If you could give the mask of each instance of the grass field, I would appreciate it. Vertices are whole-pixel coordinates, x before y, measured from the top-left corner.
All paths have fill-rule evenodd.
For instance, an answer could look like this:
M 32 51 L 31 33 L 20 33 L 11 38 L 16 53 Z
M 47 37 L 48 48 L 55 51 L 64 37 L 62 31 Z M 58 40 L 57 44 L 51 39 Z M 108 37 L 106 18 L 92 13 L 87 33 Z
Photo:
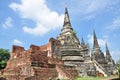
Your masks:
M 105 77 L 80 77 L 76 78 L 76 80 L 105 80 L 107 78 Z
M 109 77 L 78 77 L 74 80 L 108 80 L 109 79 L 119 77 L 117 76 L 111 76 Z

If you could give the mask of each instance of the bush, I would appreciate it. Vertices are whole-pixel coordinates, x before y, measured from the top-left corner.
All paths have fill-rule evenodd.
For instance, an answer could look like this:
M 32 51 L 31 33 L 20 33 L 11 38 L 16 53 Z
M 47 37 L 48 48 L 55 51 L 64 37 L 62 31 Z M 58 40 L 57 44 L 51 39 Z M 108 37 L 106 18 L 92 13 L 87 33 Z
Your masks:
M 6 66 L 8 59 L 9 61 L 10 54 L 9 50 L 0 48 L 0 69 L 4 69 Z
M 72 35 L 75 36 L 76 36 L 76 31 L 72 31 Z
M 120 63 L 118 67 L 118 73 L 120 79 Z

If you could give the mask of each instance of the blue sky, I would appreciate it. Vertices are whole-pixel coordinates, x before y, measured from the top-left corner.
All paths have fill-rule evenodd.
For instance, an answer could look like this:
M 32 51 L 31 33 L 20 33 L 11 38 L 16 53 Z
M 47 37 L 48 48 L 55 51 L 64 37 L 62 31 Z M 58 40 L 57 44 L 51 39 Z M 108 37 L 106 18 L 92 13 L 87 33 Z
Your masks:
M 98 41 L 103 52 L 105 52 L 105 42 L 107 42 L 110 50 L 111 54 L 116 61 L 120 55 L 120 28 L 120 0 L 1 0 L 0 5 L 0 48 L 9 49 L 11 50 L 12 44 L 17 45 L 25 47 L 25 49 L 28 49 L 31 44 L 40 45 L 38 46 L 48 43 L 50 37 L 52 37 L 56 38 L 59 33 L 60 33 L 63 23 L 63 21 L 65 4 L 66 2 L 68 7 L 71 23 L 73 28 L 76 32 L 78 37 L 81 42 L 82 37 L 84 38 L 85 42 L 89 44 L 92 50 L 93 38 L 93 30 L 95 29 L 98 40 Z

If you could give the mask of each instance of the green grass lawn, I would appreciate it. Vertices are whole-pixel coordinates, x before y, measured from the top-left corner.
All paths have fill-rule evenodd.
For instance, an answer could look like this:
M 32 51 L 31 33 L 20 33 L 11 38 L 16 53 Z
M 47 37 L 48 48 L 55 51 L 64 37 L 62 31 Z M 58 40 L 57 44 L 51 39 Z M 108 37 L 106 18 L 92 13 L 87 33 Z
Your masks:
M 107 77 L 79 77 L 77 78 L 75 79 L 77 80 L 103 80 Z
M 111 76 L 109 77 L 78 77 L 74 80 L 105 80 L 109 78 L 114 78 L 118 76 Z

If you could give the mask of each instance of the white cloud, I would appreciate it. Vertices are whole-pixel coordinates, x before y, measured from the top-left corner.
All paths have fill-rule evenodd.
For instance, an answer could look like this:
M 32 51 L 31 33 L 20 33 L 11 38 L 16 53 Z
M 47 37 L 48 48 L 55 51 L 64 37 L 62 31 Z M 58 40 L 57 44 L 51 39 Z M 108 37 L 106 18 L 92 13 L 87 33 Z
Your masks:
M 94 14 L 91 14 L 89 15 L 84 16 L 83 20 L 90 20 L 96 17 L 95 16 Z
M 109 26 L 106 27 L 107 30 L 113 30 L 111 31 L 116 30 L 120 29 L 120 17 L 119 17 L 115 19 L 114 19 Z
M 6 29 L 12 27 L 13 25 L 13 21 L 11 17 L 7 17 L 4 23 L 2 23 L 2 27 Z
M 24 32 L 26 32 L 33 35 L 42 35 L 50 31 L 51 30 L 57 29 L 57 28 L 61 27 L 63 22 L 63 17 L 65 16 L 61 15 L 60 15 L 56 12 L 49 9 L 45 2 L 45 0 L 21 0 L 21 3 L 12 3 L 8 6 L 11 8 L 15 11 L 19 13 L 22 18 L 29 19 L 35 22 L 36 24 L 35 26 L 31 28 L 31 26 L 30 25 L 26 26 L 26 24 L 23 28 Z
M 91 0 L 87 5 L 87 7 L 85 11 L 85 13 L 89 13 L 87 14 L 92 13 L 96 12 L 94 13 L 99 12 L 100 12 L 104 10 L 110 10 L 111 12 L 111 8 L 112 8 L 116 9 L 113 7 L 120 3 L 120 1 L 118 0 Z
M 13 42 L 14 45 L 22 45 L 23 44 L 20 40 L 14 39 Z
M 111 55 L 115 61 L 119 61 L 118 60 L 120 57 L 120 50 L 113 50 L 115 51 L 111 51 Z
M 108 42 L 104 39 L 98 39 L 98 42 L 100 46 L 105 46 L 105 43 Z
M 108 41 L 106 39 L 102 39 L 98 38 L 97 41 L 98 39 L 98 43 L 100 47 L 104 47 L 106 42 Z M 88 42 L 93 45 L 93 35 L 88 34 L 87 39 L 88 37 Z
M 88 40 L 89 43 L 92 44 L 93 44 L 93 35 L 88 34 L 87 36 Z
M 106 1 L 102 0 L 92 0 L 88 5 L 87 10 L 86 8 L 85 13 L 90 13 L 98 11 L 101 9 L 105 8 L 105 7 L 107 4 L 107 0 Z
M 102 14 L 100 13 L 110 12 L 110 14 L 113 10 L 114 14 L 117 10 L 118 13 L 119 7 L 119 6 L 116 8 L 117 7 L 115 6 L 120 4 L 120 0 L 78 0 L 80 1 L 76 1 L 77 6 L 76 4 L 77 8 L 75 7 L 73 7 L 73 12 L 78 12 L 79 16 L 80 14 L 83 19 L 84 21 L 84 19 L 88 19 L 89 20 L 94 18 L 98 16 L 96 15 Z M 76 0 L 72 1 L 75 2 L 75 1 Z M 112 7 L 112 10 L 111 9 Z

